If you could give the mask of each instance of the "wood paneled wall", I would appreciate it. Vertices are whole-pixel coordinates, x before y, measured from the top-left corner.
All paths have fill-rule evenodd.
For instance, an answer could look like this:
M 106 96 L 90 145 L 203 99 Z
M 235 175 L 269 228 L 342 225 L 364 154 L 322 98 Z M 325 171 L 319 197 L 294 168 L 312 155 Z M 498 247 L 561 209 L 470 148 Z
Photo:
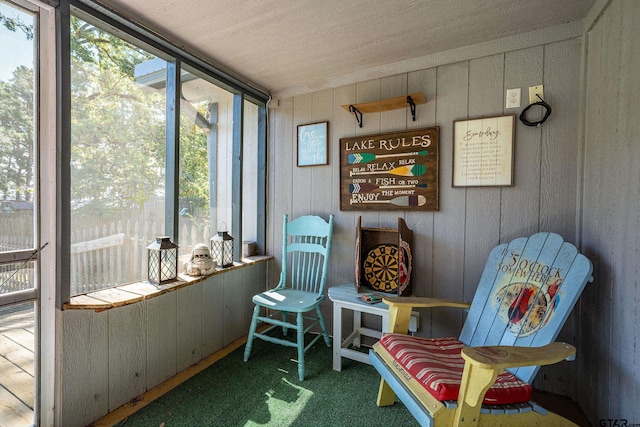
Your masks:
M 598 1 L 587 23 L 587 42 L 585 118 L 585 164 L 583 200 L 582 244 L 584 251 L 594 262 L 595 283 L 585 294 L 581 302 L 579 341 L 580 348 L 588 349 L 581 360 L 578 378 L 579 401 L 594 425 L 611 425 L 606 420 L 625 419 L 629 424 L 640 423 L 640 294 L 640 275 L 638 266 L 640 250 L 640 104 L 640 84 L 638 80 L 640 65 L 640 2 L 633 0 Z
M 399 215 L 414 232 L 415 295 L 471 300 L 490 249 L 500 243 L 541 230 L 557 232 L 570 242 L 576 242 L 576 207 L 578 170 L 581 45 L 582 39 L 578 37 L 511 50 L 473 59 L 465 59 L 431 68 L 363 82 L 274 101 L 269 111 L 268 252 L 278 258 L 274 265 L 279 265 L 283 214 L 294 216 L 306 214 L 336 215 L 329 286 L 354 282 L 355 225 L 359 214 L 363 217 L 363 226 L 396 228 Z M 341 212 L 339 208 L 339 138 L 416 128 L 440 125 L 440 210 L 436 212 Z M 553 114 L 541 128 L 528 127 L 516 121 L 514 187 L 451 188 L 453 120 L 507 114 L 519 114 L 521 109 L 505 109 L 505 90 L 511 88 L 522 87 L 523 107 L 528 104 L 528 86 L 544 84 L 545 98 L 553 107 Z M 329 121 L 329 166 L 296 167 L 296 125 L 319 121 Z M 363 128 L 358 127 L 353 115 L 341 108 L 342 104 L 376 101 L 419 91 L 425 94 L 428 103 L 416 107 L 416 122 L 412 121 L 409 109 L 363 115 Z M 458 335 L 464 318 L 460 311 L 442 309 L 422 312 L 419 334 Z M 575 367 L 562 366 L 550 368 L 541 375 L 539 387 L 572 396 L 571 381 Z M 570 321 L 562 339 L 573 342 L 575 325 Z M 331 324 L 331 305 L 327 302 L 324 309 Z M 269 284 L 276 285 L 277 277 L 272 273 Z
M 212 276 L 203 281 L 133 304 L 96 313 L 92 310 L 63 310 L 62 401 L 62 426 L 85 426 L 210 355 L 248 333 L 253 309 L 252 296 L 264 290 L 268 263 L 261 262 Z

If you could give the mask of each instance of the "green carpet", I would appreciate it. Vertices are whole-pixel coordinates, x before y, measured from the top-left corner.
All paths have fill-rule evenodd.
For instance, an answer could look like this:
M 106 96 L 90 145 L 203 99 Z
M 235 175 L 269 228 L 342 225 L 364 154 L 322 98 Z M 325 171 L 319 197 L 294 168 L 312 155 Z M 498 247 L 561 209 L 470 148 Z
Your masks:
M 379 379 L 374 367 L 344 358 L 342 372 L 332 370 L 332 350 L 324 346 L 321 340 L 306 352 L 306 381 L 300 382 L 297 374 L 296 349 L 255 340 L 251 357 L 246 364 L 242 360 L 244 345 L 184 383 L 116 425 L 129 427 L 146 426 L 325 426 L 330 427 L 417 426 L 416 422 L 407 409 L 399 402 L 390 407 L 378 408 L 375 403 Z

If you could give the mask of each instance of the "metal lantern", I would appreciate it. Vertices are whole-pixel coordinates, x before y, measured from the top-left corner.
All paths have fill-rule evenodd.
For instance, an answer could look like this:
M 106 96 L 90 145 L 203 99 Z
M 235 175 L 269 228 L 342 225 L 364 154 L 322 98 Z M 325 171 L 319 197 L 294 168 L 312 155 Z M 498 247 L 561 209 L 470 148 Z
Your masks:
M 148 246 L 148 281 L 154 284 L 163 284 L 177 280 L 178 252 L 178 246 L 172 242 L 168 236 L 161 236 L 156 238 L 156 241 Z
M 217 234 L 210 239 L 210 244 L 211 256 L 218 265 L 224 268 L 229 267 L 233 265 L 233 237 L 225 231 L 218 231 Z

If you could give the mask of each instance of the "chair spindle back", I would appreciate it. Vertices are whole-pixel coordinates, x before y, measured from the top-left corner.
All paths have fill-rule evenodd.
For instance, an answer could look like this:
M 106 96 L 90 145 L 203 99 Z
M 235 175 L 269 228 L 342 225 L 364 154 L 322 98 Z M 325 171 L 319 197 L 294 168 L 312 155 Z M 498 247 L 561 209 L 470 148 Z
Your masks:
M 321 294 L 324 292 L 328 270 L 329 257 L 334 216 L 330 215 L 328 222 L 317 216 L 301 216 L 290 222 L 285 214 L 283 228 L 283 241 L 282 272 L 278 288 L 286 287 L 303 291 Z

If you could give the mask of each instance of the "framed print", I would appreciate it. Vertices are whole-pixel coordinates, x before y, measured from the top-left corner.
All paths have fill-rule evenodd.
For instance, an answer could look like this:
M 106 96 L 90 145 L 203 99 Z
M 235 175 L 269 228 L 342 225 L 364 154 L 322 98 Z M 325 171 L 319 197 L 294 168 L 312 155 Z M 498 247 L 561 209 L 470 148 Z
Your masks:
M 297 130 L 297 167 L 305 166 L 324 165 L 328 165 L 328 148 L 327 144 L 328 128 L 328 122 L 321 122 L 302 125 L 298 125 Z
M 502 116 L 454 121 L 453 166 L 453 178 L 452 183 L 453 187 L 472 186 L 513 186 L 514 145 L 514 131 L 515 115 Z

